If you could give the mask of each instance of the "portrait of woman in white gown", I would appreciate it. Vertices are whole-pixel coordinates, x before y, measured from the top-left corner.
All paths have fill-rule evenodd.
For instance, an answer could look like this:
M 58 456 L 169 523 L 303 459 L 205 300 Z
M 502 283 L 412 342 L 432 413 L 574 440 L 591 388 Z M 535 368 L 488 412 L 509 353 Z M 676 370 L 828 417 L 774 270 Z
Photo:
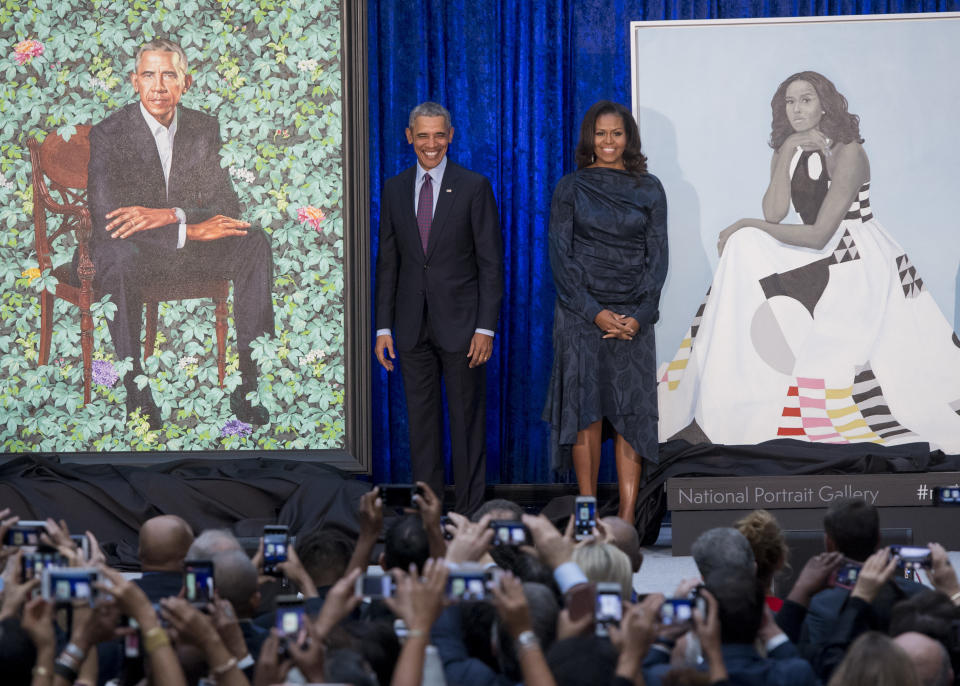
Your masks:
M 960 341 L 925 287 L 919 269 L 877 218 L 881 211 L 870 198 L 870 164 L 858 117 L 829 78 L 812 70 L 792 74 L 777 87 L 771 102 L 772 123 L 769 138 L 772 154 L 769 183 L 762 199 L 762 217 L 741 218 L 720 232 L 716 243 L 720 258 L 710 288 L 673 360 L 660 366 L 658 381 L 660 442 L 678 436 L 720 444 L 753 444 L 780 438 L 827 443 L 874 443 L 885 445 L 923 442 L 949 453 L 960 453 Z

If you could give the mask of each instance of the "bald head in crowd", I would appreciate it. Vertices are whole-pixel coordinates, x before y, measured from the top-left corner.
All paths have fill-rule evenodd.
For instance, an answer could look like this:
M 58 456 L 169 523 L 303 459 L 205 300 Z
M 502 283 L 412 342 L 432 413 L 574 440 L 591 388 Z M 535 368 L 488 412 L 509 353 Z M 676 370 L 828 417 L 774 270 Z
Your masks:
M 143 571 L 165 571 L 178 572 L 182 571 L 182 564 L 194 539 L 193 532 L 189 524 L 180 517 L 173 515 L 164 515 L 150 518 L 142 524 L 139 534 L 138 554 Z
M 601 522 L 610 535 L 609 542 L 626 554 L 630 561 L 633 573 L 638 572 L 643 562 L 643 556 L 640 550 L 640 540 L 636 528 L 621 518 L 614 516 L 603 517 Z
M 923 634 L 916 632 L 906 632 L 895 637 L 894 641 L 906 652 L 914 666 L 918 678 L 922 686 L 950 686 L 954 681 L 954 675 L 949 655 L 943 644 Z

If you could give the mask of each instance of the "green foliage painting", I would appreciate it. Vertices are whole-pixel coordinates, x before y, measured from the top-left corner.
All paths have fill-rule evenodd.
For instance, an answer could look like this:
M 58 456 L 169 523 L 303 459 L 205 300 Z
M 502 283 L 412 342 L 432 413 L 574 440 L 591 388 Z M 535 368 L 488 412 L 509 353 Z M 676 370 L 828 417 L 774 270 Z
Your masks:
M 3 451 L 257 450 L 342 448 L 344 441 L 343 274 L 341 145 L 340 1 L 331 0 L 0 0 L 0 443 Z M 156 350 L 143 366 L 164 422 L 161 431 L 151 431 L 143 418 L 125 415 L 125 390 L 119 381 L 132 362 L 116 359 L 106 322 L 115 307 L 106 299 L 94 305 L 94 362 L 92 402 L 84 407 L 78 310 L 56 298 L 50 364 L 38 365 L 39 295 L 55 278 L 39 270 L 34 244 L 28 139 L 55 131 L 68 137 L 76 125 L 94 123 L 136 98 L 128 78 L 138 46 L 155 37 L 170 37 L 186 50 L 194 83 L 181 104 L 218 116 L 224 145 L 222 156 L 245 210 L 242 219 L 265 228 L 271 237 L 274 260 L 275 336 L 256 339 L 253 351 L 261 372 L 257 403 L 269 410 L 272 423 L 258 428 L 240 422 L 230 413 L 228 395 L 240 383 L 232 309 L 228 333 L 227 374 L 223 390 L 218 386 L 213 301 L 161 303 Z M 75 246 L 70 235 L 56 247 L 55 266 L 71 261 Z

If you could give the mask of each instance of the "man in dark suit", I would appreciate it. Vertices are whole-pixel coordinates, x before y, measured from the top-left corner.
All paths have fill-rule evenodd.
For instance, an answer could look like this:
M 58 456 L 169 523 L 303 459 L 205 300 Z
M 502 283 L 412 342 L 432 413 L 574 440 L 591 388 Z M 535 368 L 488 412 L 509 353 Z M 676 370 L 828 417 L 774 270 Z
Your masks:
M 446 386 L 457 511 L 468 515 L 482 503 L 485 484 L 485 363 L 490 359 L 503 291 L 503 251 L 497 207 L 488 179 L 448 161 L 445 154 L 454 132 L 447 109 L 430 102 L 416 106 L 410 116 L 406 136 L 416 155 L 418 163 L 385 182 L 382 197 L 375 301 L 377 329 L 376 355 L 383 368 L 393 371 L 394 335 L 405 386 L 409 420 L 413 479 L 426 482 L 438 495 L 443 493 L 444 471 L 442 448 L 441 376 Z
M 261 334 L 273 332 L 272 286 L 272 256 L 267 236 L 240 219 L 240 205 L 226 171 L 221 166 L 219 124 L 214 117 L 177 105 L 192 83 L 183 49 L 168 40 L 158 39 L 145 44 L 137 53 L 135 70 L 130 78 L 140 102 L 124 106 L 91 129 L 88 192 L 93 224 L 90 252 L 96 271 L 93 288 L 109 295 L 117 310 L 109 326 L 117 357 L 133 359 L 133 370 L 125 376 L 128 414 L 139 407 L 154 430 L 162 424 L 149 387 L 140 390 L 133 379 L 142 373 L 140 339 L 143 300 L 138 286 L 143 283 L 158 281 L 174 282 L 196 275 L 233 280 L 234 308 L 242 383 L 230 396 L 231 409 L 241 421 L 262 425 L 270 419 L 264 408 L 251 404 L 246 395 L 257 388 L 257 368 L 251 357 L 251 341 Z

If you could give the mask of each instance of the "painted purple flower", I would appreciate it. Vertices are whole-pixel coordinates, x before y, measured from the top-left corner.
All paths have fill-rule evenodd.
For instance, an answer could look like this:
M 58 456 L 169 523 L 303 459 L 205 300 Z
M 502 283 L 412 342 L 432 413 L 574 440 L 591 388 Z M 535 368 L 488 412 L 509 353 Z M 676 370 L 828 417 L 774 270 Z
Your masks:
M 226 437 L 232 435 L 240 437 L 245 437 L 250 436 L 252 432 L 252 425 L 236 419 L 231 419 L 221 428 L 220 435 L 222 437 Z
M 118 380 L 119 376 L 112 362 L 105 360 L 94 360 L 92 363 L 92 379 L 93 383 L 107 387 L 112 388 Z

